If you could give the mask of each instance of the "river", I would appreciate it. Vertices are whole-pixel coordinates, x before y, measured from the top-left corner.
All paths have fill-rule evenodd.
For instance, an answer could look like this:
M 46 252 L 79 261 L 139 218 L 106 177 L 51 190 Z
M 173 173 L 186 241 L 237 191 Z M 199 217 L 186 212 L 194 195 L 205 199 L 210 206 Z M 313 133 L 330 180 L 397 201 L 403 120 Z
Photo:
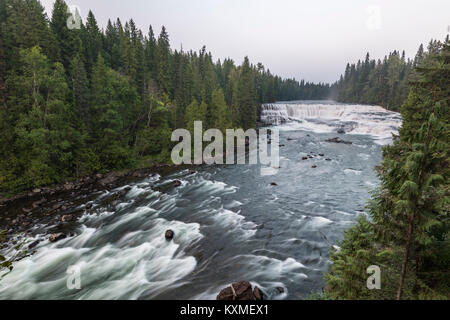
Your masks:
M 246 280 L 260 287 L 269 299 L 301 299 L 323 288 L 323 272 L 327 270 L 329 249 L 342 238 L 344 230 L 350 227 L 359 215 L 366 215 L 365 206 L 372 190 L 380 183 L 374 169 L 382 160 L 381 146 L 388 143 L 400 124 L 400 116 L 378 107 L 348 105 L 319 101 L 300 101 L 263 106 L 263 118 L 280 132 L 280 168 L 276 175 L 262 177 L 259 165 L 224 165 L 202 166 L 194 175 L 185 170 L 165 176 L 153 174 L 140 181 L 118 189 L 132 188 L 117 202 L 103 201 L 114 194 L 115 190 L 101 192 L 92 203 L 92 207 L 78 220 L 73 236 L 51 244 L 42 233 L 29 240 L 43 239 L 36 248 L 35 254 L 17 262 L 13 271 L 0 281 L 0 299 L 214 299 L 220 290 L 233 282 Z M 66 285 L 68 275 L 66 271 L 70 265 L 77 265 L 81 273 L 81 289 L 69 290 Z M 183 183 L 165 194 L 154 190 L 158 187 L 177 179 Z M 174 241 L 166 241 L 163 234 L 168 228 L 175 231 Z M 353 144 L 331 143 L 326 140 L 337 136 Z M 347 134 L 337 134 L 338 129 L 344 130 Z

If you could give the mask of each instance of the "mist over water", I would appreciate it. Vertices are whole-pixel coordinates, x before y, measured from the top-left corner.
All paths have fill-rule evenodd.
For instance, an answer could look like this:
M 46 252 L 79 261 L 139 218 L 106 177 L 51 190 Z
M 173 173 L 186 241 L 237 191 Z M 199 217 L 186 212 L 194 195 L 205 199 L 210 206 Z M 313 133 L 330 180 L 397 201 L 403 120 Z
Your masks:
M 381 149 L 400 124 L 400 116 L 378 107 L 335 104 L 331 102 L 299 102 L 271 105 L 262 114 L 280 129 L 280 168 L 274 176 L 260 176 L 260 165 L 219 165 L 198 167 L 194 175 L 185 170 L 163 177 L 155 174 L 129 186 L 131 190 L 117 201 L 106 201 L 125 186 L 101 193 L 93 202 L 93 207 L 79 220 L 72 236 L 54 243 L 44 240 L 37 246 L 35 254 L 16 263 L 13 271 L 0 281 L 0 299 L 214 299 L 220 290 L 232 282 L 247 280 L 260 287 L 270 299 L 301 299 L 323 287 L 322 273 L 327 269 L 329 248 L 341 239 L 345 229 L 349 228 L 359 215 L 364 215 L 369 192 L 379 184 L 374 168 L 382 162 Z M 81 290 L 70 290 L 66 288 L 67 268 L 71 265 L 78 265 L 81 270 Z M 163 194 L 156 189 L 176 179 L 182 181 L 182 185 Z M 339 137 L 353 144 L 338 144 L 325 141 L 336 136 L 340 127 L 348 133 Z M 173 241 L 166 241 L 163 234 L 168 228 L 176 232 Z M 34 239 L 46 238 L 43 233 L 36 232 Z M 280 294 L 276 287 L 283 287 L 285 292 Z

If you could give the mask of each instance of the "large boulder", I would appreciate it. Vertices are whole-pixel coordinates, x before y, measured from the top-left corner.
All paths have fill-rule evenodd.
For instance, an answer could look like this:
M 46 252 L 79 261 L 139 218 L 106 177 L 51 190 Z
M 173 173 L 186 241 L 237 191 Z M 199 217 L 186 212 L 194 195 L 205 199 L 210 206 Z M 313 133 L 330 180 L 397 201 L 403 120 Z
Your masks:
M 240 281 L 232 284 L 228 287 L 220 291 L 215 300 L 256 300 L 250 283 L 246 281 Z M 257 289 L 258 293 L 259 293 L 259 288 Z
M 172 240 L 174 236 L 174 231 L 170 230 L 168 230 L 165 232 L 165 236 L 166 240 Z

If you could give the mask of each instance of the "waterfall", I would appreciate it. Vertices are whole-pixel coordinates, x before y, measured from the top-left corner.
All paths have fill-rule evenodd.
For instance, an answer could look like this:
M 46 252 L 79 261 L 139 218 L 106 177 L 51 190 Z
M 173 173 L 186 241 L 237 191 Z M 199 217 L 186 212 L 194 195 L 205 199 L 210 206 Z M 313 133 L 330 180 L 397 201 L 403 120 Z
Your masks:
M 392 134 L 397 134 L 401 123 L 401 114 L 387 110 L 379 106 L 339 104 L 331 101 L 303 101 L 305 102 L 282 103 L 266 104 L 262 105 L 260 118 L 263 123 L 267 125 L 279 125 L 283 124 L 292 125 L 297 129 L 301 129 L 316 132 L 328 132 L 362 134 L 372 135 L 378 139 L 385 140 L 391 140 Z
M 261 122 L 267 125 L 278 125 L 286 122 L 289 121 L 289 117 L 287 112 L 286 105 L 280 104 L 263 104 L 261 108 L 261 112 L 260 117 Z

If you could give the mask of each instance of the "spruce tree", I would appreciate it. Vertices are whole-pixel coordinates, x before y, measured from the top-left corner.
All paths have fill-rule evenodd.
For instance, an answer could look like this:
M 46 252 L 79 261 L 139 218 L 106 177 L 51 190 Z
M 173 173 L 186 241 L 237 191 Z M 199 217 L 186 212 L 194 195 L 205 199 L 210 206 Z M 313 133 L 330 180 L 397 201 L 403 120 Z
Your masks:
M 240 116 L 240 122 L 242 126 L 245 130 L 254 127 L 256 124 L 256 120 L 257 116 L 256 111 L 256 107 L 254 99 L 254 86 L 252 70 L 251 70 L 249 62 L 248 57 L 245 57 L 243 64 L 241 67 L 237 92 L 238 96 L 238 101 Z
M 168 95 L 170 94 L 170 62 L 169 57 L 170 53 L 169 36 L 164 26 L 163 26 L 160 34 L 158 38 L 157 47 L 158 56 L 157 57 L 157 66 L 158 70 L 157 77 L 160 93 Z

